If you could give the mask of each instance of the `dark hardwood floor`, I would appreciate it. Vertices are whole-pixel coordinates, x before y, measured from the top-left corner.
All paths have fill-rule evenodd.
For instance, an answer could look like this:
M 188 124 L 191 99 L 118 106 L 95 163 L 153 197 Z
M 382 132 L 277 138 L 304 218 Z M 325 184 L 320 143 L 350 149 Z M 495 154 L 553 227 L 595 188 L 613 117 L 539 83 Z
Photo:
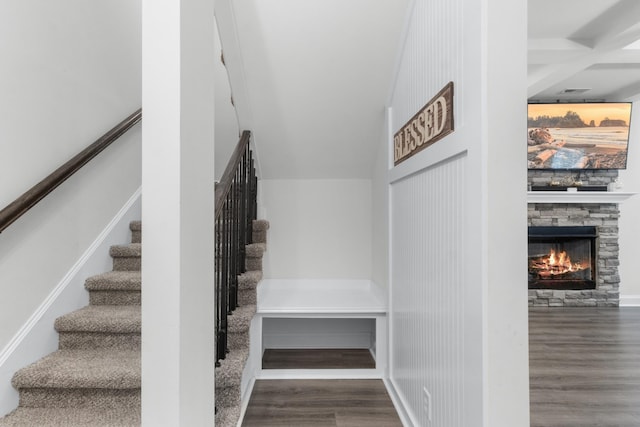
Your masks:
M 243 422 L 242 427 L 403 427 L 400 420 L 381 380 L 258 380 L 255 384 Z
M 263 358 L 263 369 L 375 369 L 375 361 L 368 349 L 266 349 Z
M 578 427 L 605 426 L 616 427 L 640 427 L 640 308 L 552 308 L 548 309 L 531 309 L 529 313 L 531 426 Z
M 543 309 L 533 308 L 529 310 L 530 398 L 531 427 L 640 427 L 640 308 L 559 308 Z M 243 423 L 243 427 L 393 427 L 402 425 L 382 382 L 378 380 L 261 380 L 256 382 Z M 334 366 L 340 356 L 323 356 L 319 353 L 298 354 L 293 353 L 265 357 L 265 365 L 280 369 L 290 363 L 301 363 L 309 367 Z M 284 365 L 274 360 L 278 357 L 290 358 Z M 335 360 L 318 361 L 319 357 Z

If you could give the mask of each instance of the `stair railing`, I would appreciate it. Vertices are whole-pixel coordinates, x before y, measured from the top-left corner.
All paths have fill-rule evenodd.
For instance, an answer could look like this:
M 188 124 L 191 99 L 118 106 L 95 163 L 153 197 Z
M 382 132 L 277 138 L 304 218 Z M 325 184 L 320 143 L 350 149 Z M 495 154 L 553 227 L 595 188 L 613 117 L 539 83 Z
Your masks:
M 93 143 L 65 163 L 0 211 L 0 233 L 19 218 L 91 160 L 95 157 L 136 124 L 141 121 L 142 115 L 142 109 L 138 110 L 118 124 Z
M 244 130 L 221 179 L 215 189 L 215 263 L 216 323 L 215 327 L 216 339 L 216 366 L 220 366 L 220 360 L 225 358 L 227 353 L 228 317 L 238 305 L 238 276 L 245 271 L 246 245 L 252 242 L 252 232 L 253 222 L 257 216 L 257 179 L 250 141 L 251 132 Z

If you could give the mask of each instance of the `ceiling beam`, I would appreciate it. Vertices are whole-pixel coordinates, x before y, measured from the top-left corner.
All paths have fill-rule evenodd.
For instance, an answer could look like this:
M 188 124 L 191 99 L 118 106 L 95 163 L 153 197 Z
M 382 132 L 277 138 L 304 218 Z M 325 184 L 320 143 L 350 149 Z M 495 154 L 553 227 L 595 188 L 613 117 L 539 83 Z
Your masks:
M 558 84 L 579 72 L 597 63 L 601 60 L 612 54 L 616 51 L 625 47 L 640 38 L 640 28 L 637 28 L 638 21 L 634 21 L 632 30 L 620 33 L 614 37 L 609 33 L 596 42 L 594 47 L 589 51 L 578 56 L 570 58 L 563 62 L 550 64 L 546 67 L 542 67 L 535 72 L 528 76 L 528 98 L 533 97 L 539 93 L 552 86 Z M 628 19 L 624 20 L 628 23 Z
M 604 47 L 609 44 L 617 45 L 618 41 L 625 32 L 631 29 L 640 22 L 640 3 L 636 0 L 620 0 L 607 10 L 585 25 L 568 37 L 571 40 L 589 47 L 595 48 L 600 46 Z M 629 43 L 633 42 L 635 40 L 630 40 Z

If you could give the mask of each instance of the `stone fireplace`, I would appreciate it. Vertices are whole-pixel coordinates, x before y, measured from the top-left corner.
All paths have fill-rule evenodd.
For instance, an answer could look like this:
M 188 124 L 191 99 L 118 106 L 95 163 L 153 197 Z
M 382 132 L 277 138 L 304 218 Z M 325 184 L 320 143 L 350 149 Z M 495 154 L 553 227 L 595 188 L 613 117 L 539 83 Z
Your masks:
M 619 289 L 620 278 L 618 272 L 619 259 L 618 230 L 619 211 L 617 202 L 610 192 L 591 193 L 587 196 L 582 196 L 577 192 L 559 192 L 547 201 L 544 197 L 535 197 L 537 192 L 530 192 L 528 208 L 528 227 L 558 228 L 558 232 L 566 235 L 569 229 L 579 227 L 582 231 L 589 230 L 598 235 L 593 240 L 593 246 L 589 251 L 593 259 L 589 261 L 588 274 L 561 273 L 565 275 L 551 278 L 561 279 L 555 285 L 542 279 L 538 273 L 534 284 L 529 283 L 529 305 L 545 307 L 580 306 L 599 306 L 618 307 L 620 298 Z M 609 185 L 618 177 L 617 171 L 585 171 L 580 174 L 580 181 L 587 185 Z M 529 171 L 529 185 L 548 185 L 549 182 L 566 180 L 568 173 L 544 171 Z M 551 253 L 546 253 L 538 245 L 532 252 L 530 247 L 530 264 L 538 265 L 549 261 Z M 571 249 L 572 243 L 566 248 L 566 244 L 550 245 L 555 252 Z M 574 255 L 582 268 L 587 268 L 584 253 Z M 571 280 L 587 276 L 580 286 Z M 569 237 L 570 241 L 574 242 L 576 237 Z M 585 251 L 584 245 L 579 251 Z

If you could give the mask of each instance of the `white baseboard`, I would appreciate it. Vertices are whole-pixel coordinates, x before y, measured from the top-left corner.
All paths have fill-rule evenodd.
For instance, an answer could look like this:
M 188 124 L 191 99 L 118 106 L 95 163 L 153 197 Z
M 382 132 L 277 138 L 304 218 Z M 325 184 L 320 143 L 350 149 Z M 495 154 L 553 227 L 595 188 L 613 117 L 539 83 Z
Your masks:
M 129 222 L 140 219 L 141 205 L 141 189 L 139 188 L 71 268 L 0 353 L 0 417 L 14 409 L 18 403 L 18 393 L 11 385 L 11 379 L 16 371 L 56 350 L 58 345 L 58 337 L 53 325 L 57 317 L 78 309 L 88 304 L 88 294 L 84 289 L 84 283 L 87 277 L 105 272 L 105 265 L 110 265 L 109 249 L 111 245 L 126 243 L 130 237 Z
M 640 295 L 621 295 L 620 298 L 620 307 L 640 307 Z
M 252 391 L 256 381 L 255 376 L 249 380 L 245 391 L 242 395 L 242 399 L 241 410 L 240 416 L 238 420 L 237 427 L 241 427 L 243 422 L 244 417 L 246 413 Z
M 414 418 L 409 411 L 402 394 L 397 390 L 394 381 L 386 377 L 383 381 L 396 410 L 404 427 L 415 427 L 419 426 L 418 422 Z

